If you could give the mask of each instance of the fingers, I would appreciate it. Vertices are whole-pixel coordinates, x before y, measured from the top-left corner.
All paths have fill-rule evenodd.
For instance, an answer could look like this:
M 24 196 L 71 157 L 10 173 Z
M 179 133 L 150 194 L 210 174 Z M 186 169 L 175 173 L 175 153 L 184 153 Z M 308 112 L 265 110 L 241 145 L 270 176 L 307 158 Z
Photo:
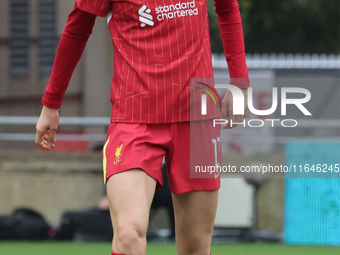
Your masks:
M 233 114 L 233 100 L 231 92 L 227 91 L 223 99 L 221 113 L 221 119 L 226 119 L 227 121 L 227 122 L 223 127 L 223 129 L 229 129 L 237 126 L 235 123 L 237 119 L 235 118 L 238 116 L 234 115 Z
M 230 107 L 228 109 L 227 125 L 226 123 L 223 127 L 223 129 L 229 129 L 235 126 L 233 125 L 235 124 L 231 124 L 235 122 L 234 120 L 235 116 L 233 114 L 233 109 L 234 108 Z M 231 126 L 232 125 L 234 126 Z
M 234 128 L 238 126 L 240 124 L 244 124 L 243 121 L 245 120 L 246 116 L 247 115 L 232 115 L 232 118 L 229 118 L 228 123 L 222 128 L 229 129 Z
M 57 130 L 57 128 L 50 128 L 47 140 L 47 144 L 49 148 L 54 148 L 55 146 L 55 137 Z
M 234 128 L 238 126 L 238 124 L 242 123 L 246 117 L 247 112 L 246 110 L 244 115 L 234 115 L 233 113 L 233 109 L 232 107 L 228 107 L 228 113 L 226 118 L 224 118 L 228 120 L 228 123 L 223 126 L 223 129 L 229 129 Z M 221 116 L 222 118 L 222 115 Z
M 227 119 L 228 117 L 229 108 L 229 104 L 227 103 L 223 103 L 222 106 L 221 113 L 220 117 L 222 118 L 220 119 Z
M 46 133 L 43 137 L 43 143 L 47 145 L 48 145 L 48 136 Z M 55 148 L 55 145 L 56 139 L 54 139 L 52 145 L 53 146 L 49 148 Z
M 244 118 L 247 118 L 249 115 L 249 111 L 248 106 L 245 110 Z
M 229 128 L 230 122 L 229 120 L 232 115 L 232 107 L 230 107 L 229 101 L 224 99 L 222 105 L 221 113 L 220 117 L 221 119 L 225 119 L 228 120 L 228 123 L 223 126 L 224 129 Z
M 36 126 L 36 138 L 35 143 L 40 147 L 45 150 L 49 150 L 53 148 L 55 148 L 55 137 L 57 130 L 57 129 L 59 122 L 59 116 L 58 109 L 50 108 L 43 106 L 38 122 Z
M 238 126 L 238 124 L 242 124 L 248 113 L 248 109 L 246 101 L 245 102 L 245 108 L 244 114 L 240 115 L 234 115 L 233 112 L 233 98 L 231 92 L 228 90 L 225 95 L 223 99 L 222 106 L 221 114 L 221 118 L 227 120 L 227 124 L 226 124 L 222 127 L 225 129 L 230 129 Z M 246 90 L 242 92 L 245 94 Z
M 243 119 L 244 121 L 245 115 L 236 115 L 234 116 L 235 120 L 234 118 L 233 123 L 238 123 L 242 123 Z M 237 126 L 238 124 L 235 125 Z
M 55 141 L 56 128 L 53 132 L 49 131 L 48 129 L 47 131 L 39 130 L 37 128 L 36 135 L 35 144 L 39 146 L 41 148 L 45 150 L 49 150 L 55 148 Z M 52 133 L 52 135 L 50 134 Z
M 228 116 L 229 114 L 228 123 L 222 128 L 227 129 L 229 129 L 234 128 L 238 126 L 238 123 L 241 123 L 243 121 L 244 117 L 244 115 L 233 115 L 232 110 L 232 108 L 231 110 L 230 108 Z
M 39 146 L 41 148 L 45 150 L 50 150 L 50 146 L 49 148 L 45 139 L 44 141 L 44 136 L 46 132 L 47 131 L 37 129 L 36 131 L 36 135 L 35 144 Z

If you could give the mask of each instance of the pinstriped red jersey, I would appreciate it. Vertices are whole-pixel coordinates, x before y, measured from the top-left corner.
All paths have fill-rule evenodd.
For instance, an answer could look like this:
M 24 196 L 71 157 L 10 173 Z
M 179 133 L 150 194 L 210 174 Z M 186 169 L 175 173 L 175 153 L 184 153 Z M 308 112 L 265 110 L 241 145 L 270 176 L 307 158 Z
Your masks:
M 215 118 L 219 118 L 219 111 L 213 103 L 208 100 L 208 115 L 194 114 L 190 115 L 190 93 L 199 91 L 190 86 L 190 78 L 213 78 L 209 32 L 209 25 L 206 0 L 195 0 L 191 1 L 169 0 L 76 0 L 76 7 L 83 11 L 100 16 L 107 16 L 108 24 L 111 34 L 114 51 L 114 74 L 112 79 L 111 92 L 112 111 L 111 121 L 116 122 L 139 123 L 168 123 Z M 229 46 L 224 44 L 229 67 L 230 77 L 235 78 L 248 78 L 247 68 L 245 64 L 242 26 L 237 1 L 233 0 L 214 0 L 222 37 L 228 42 Z M 53 101 L 53 78 L 43 99 L 43 103 Z M 239 36 L 233 37 L 233 33 Z
M 114 72 L 111 95 L 112 107 L 112 121 L 126 121 L 146 123 L 162 123 L 190 121 L 190 78 L 206 77 L 213 78 L 206 1 L 199 0 L 181 3 L 170 0 L 161 1 L 149 0 L 140 2 L 132 0 L 124 2 L 112 2 L 111 13 L 108 18 L 110 31 L 112 36 L 114 51 Z M 215 115 L 209 117 L 218 117 L 218 110 Z

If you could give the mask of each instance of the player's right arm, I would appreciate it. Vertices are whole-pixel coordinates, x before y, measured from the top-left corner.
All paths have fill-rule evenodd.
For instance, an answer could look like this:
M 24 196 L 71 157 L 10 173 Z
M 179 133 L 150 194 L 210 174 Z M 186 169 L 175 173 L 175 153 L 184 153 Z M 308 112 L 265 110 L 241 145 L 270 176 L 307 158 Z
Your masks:
M 74 8 L 68 18 L 67 23 L 60 39 L 52 71 L 49 82 L 42 99 L 43 108 L 40 117 L 36 126 L 36 138 L 35 143 L 43 149 L 48 150 L 55 147 L 55 136 L 59 122 L 59 115 L 58 110 L 61 106 L 61 103 L 74 70 L 84 50 L 86 44 L 94 26 L 97 15 L 89 12 L 86 5 L 82 6 L 82 3 L 87 1 L 77 0 Z

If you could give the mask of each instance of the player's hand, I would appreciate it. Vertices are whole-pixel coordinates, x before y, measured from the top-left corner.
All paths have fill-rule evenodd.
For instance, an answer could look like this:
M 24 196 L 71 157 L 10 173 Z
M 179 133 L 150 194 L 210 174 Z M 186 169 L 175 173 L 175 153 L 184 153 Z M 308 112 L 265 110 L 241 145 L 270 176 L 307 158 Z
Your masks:
M 229 129 L 233 128 L 237 126 L 238 125 L 233 123 L 239 123 L 243 121 L 247 115 L 248 111 L 248 108 L 247 89 L 241 89 L 243 93 L 244 99 L 244 114 L 242 115 L 234 115 L 233 112 L 233 98 L 232 94 L 230 90 L 227 91 L 222 101 L 221 119 L 228 119 L 228 123 L 223 126 L 223 129 Z
M 36 136 L 35 143 L 40 147 L 45 150 L 49 150 L 55 147 L 55 137 L 57 130 L 59 122 L 59 114 L 58 109 L 49 108 L 45 106 L 44 105 L 36 127 Z

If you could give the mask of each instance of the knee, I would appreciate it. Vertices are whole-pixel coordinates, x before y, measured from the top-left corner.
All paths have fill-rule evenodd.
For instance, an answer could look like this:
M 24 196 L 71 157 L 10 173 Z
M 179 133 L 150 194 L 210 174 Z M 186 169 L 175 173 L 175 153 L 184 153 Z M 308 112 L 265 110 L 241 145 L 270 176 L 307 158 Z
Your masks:
M 140 237 L 137 230 L 134 228 L 129 228 L 128 227 L 121 229 L 118 233 L 118 241 L 120 245 L 123 250 L 130 250 L 131 247 L 135 247 L 140 241 Z
M 183 254 L 190 255 L 210 255 L 210 246 L 200 245 L 195 245 L 197 246 L 191 245 L 193 246 L 189 246 L 185 247 Z
M 211 237 L 212 236 L 197 236 L 196 234 L 192 234 L 191 236 L 182 240 L 178 240 L 179 247 L 178 247 L 181 252 L 177 254 L 184 255 L 210 255 L 211 241 L 210 243 Z
M 117 241 L 119 249 L 120 250 L 125 254 L 145 254 L 146 248 L 146 231 L 144 231 L 140 228 L 130 226 L 132 227 L 123 227 L 118 230 L 117 237 Z

